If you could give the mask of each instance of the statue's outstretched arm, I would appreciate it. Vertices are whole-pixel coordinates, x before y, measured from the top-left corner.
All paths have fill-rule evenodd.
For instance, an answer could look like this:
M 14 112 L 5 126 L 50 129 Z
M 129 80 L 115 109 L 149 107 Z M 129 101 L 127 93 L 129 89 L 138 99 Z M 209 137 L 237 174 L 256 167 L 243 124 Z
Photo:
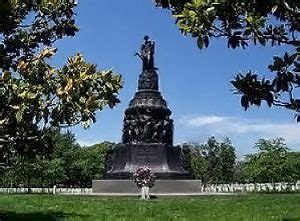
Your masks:
M 140 53 L 136 52 L 135 55 L 136 56 L 138 56 L 143 62 L 143 58 Z

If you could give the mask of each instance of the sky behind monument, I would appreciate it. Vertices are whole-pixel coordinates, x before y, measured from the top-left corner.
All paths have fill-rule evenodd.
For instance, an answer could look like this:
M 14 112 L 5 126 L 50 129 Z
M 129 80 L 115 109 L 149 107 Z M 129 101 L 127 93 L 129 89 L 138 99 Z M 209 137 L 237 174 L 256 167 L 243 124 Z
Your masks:
M 52 63 L 61 66 L 67 61 L 67 57 L 78 52 L 82 53 L 88 61 L 97 64 L 99 70 L 112 68 L 123 76 L 124 86 L 120 95 L 121 103 L 113 110 L 107 109 L 97 115 L 97 122 L 85 131 L 80 125 L 72 129 L 80 144 L 87 145 L 104 141 L 121 142 L 124 111 L 137 88 L 137 78 L 141 71 L 141 61 L 133 55 L 139 50 L 145 34 L 149 35 L 156 43 L 155 65 L 159 68 L 160 89 L 172 112 L 175 126 L 175 143 L 192 142 L 205 142 L 210 135 L 221 139 L 228 136 L 236 148 L 239 156 L 254 151 L 253 144 L 260 138 L 267 138 L 284 137 L 291 148 L 300 151 L 300 126 L 293 118 L 293 113 L 280 109 L 268 109 L 265 104 L 260 108 L 252 108 L 245 112 L 240 105 L 240 98 L 231 92 L 230 81 L 236 73 L 253 69 L 266 77 L 271 76 L 266 67 L 272 62 L 272 55 L 282 55 L 287 48 L 279 47 L 251 47 L 245 50 L 241 49 L 234 50 L 228 49 L 225 40 L 213 40 L 209 48 L 201 51 L 197 47 L 195 40 L 187 36 L 182 36 L 169 12 L 155 7 L 151 0 L 112 1 L 108 0 L 89 0 L 87 1 L 80 1 L 77 10 L 77 23 L 80 27 L 80 31 L 75 38 L 65 39 L 56 44 L 59 50 L 57 55 Z

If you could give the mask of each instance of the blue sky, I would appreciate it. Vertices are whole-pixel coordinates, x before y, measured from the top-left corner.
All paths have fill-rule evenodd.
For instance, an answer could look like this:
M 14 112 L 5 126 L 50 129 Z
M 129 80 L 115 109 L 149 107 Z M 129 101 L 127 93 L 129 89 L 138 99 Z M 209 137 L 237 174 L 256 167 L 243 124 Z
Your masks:
M 287 48 L 277 47 L 251 47 L 246 50 L 240 49 L 234 50 L 228 49 L 224 40 L 213 40 L 209 48 L 201 51 L 197 48 L 195 40 L 190 37 L 181 35 L 169 11 L 155 8 L 151 0 L 144 1 L 138 0 L 123 1 L 99 0 L 80 1 L 77 10 L 77 23 L 81 30 L 75 37 L 62 40 L 57 43 L 58 53 L 53 62 L 60 67 L 67 61 L 67 57 L 79 52 L 83 54 L 87 61 L 97 64 L 99 70 L 110 68 L 121 74 L 124 80 L 124 86 L 120 95 L 121 103 L 112 110 L 108 108 L 102 112 L 97 114 L 97 122 L 86 131 L 80 125 L 72 128 L 80 144 L 87 145 L 104 141 L 120 142 L 123 117 L 123 113 L 136 90 L 137 84 L 137 78 L 141 70 L 141 63 L 133 54 L 139 49 L 145 33 L 156 41 L 157 48 L 155 62 L 159 70 L 161 92 L 173 113 L 173 118 L 175 122 L 175 143 L 192 142 L 205 142 L 209 136 L 215 135 L 218 139 L 229 137 L 236 148 L 239 156 L 254 151 L 253 144 L 260 138 L 273 138 L 281 136 L 285 138 L 290 148 L 300 150 L 300 127 L 293 118 L 293 113 L 280 109 L 269 109 L 264 105 L 260 108 L 252 108 L 245 112 L 240 105 L 239 97 L 232 94 L 229 82 L 236 73 L 252 69 L 266 77 L 271 76 L 266 68 L 272 61 L 272 55 L 282 55 Z

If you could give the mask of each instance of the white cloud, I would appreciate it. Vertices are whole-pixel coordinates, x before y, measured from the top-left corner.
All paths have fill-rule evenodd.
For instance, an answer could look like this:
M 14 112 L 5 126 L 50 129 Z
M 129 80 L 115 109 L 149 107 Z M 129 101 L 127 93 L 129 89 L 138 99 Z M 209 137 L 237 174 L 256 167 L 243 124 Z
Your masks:
M 243 134 L 256 134 L 263 138 L 270 138 L 281 137 L 285 138 L 289 142 L 300 143 L 300 125 L 295 122 L 286 123 L 286 122 L 281 123 L 279 122 L 272 122 L 265 120 L 244 119 L 235 117 L 221 116 L 211 115 L 207 116 L 201 115 L 199 116 L 189 116 L 183 117 L 179 119 L 179 124 L 183 126 L 187 127 L 191 129 L 199 129 L 204 130 L 209 133 L 216 134 L 221 134 L 225 135 L 238 134 L 242 135 Z
M 97 140 L 93 139 L 88 139 L 84 140 L 82 139 L 78 139 L 77 142 L 79 144 L 82 146 L 89 146 L 93 145 L 97 143 L 101 143 L 102 141 Z
M 190 126 L 194 127 L 198 127 L 208 125 L 219 123 L 225 120 L 226 119 L 221 117 L 215 116 L 196 116 L 198 117 L 190 118 L 186 118 L 185 120 L 187 124 Z M 182 119 L 180 120 L 184 120 L 184 119 Z

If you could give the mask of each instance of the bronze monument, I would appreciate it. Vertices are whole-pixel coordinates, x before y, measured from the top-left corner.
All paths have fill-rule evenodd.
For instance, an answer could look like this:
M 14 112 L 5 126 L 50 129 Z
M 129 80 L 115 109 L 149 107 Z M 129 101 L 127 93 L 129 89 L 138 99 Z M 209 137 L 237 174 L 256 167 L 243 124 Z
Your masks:
M 171 112 L 166 103 L 159 90 L 157 69 L 154 64 L 155 43 L 145 36 L 140 52 L 135 54 L 142 60 L 142 72 L 139 76 L 138 85 L 138 89 L 125 112 L 123 132 L 122 140 L 122 144 L 115 146 L 107 157 L 106 163 L 107 167 L 107 179 L 130 179 L 137 168 L 144 165 L 150 167 L 158 179 L 172 179 L 185 178 L 189 177 L 186 162 L 184 158 L 184 154 L 180 148 L 173 146 L 173 120 L 170 118 Z

